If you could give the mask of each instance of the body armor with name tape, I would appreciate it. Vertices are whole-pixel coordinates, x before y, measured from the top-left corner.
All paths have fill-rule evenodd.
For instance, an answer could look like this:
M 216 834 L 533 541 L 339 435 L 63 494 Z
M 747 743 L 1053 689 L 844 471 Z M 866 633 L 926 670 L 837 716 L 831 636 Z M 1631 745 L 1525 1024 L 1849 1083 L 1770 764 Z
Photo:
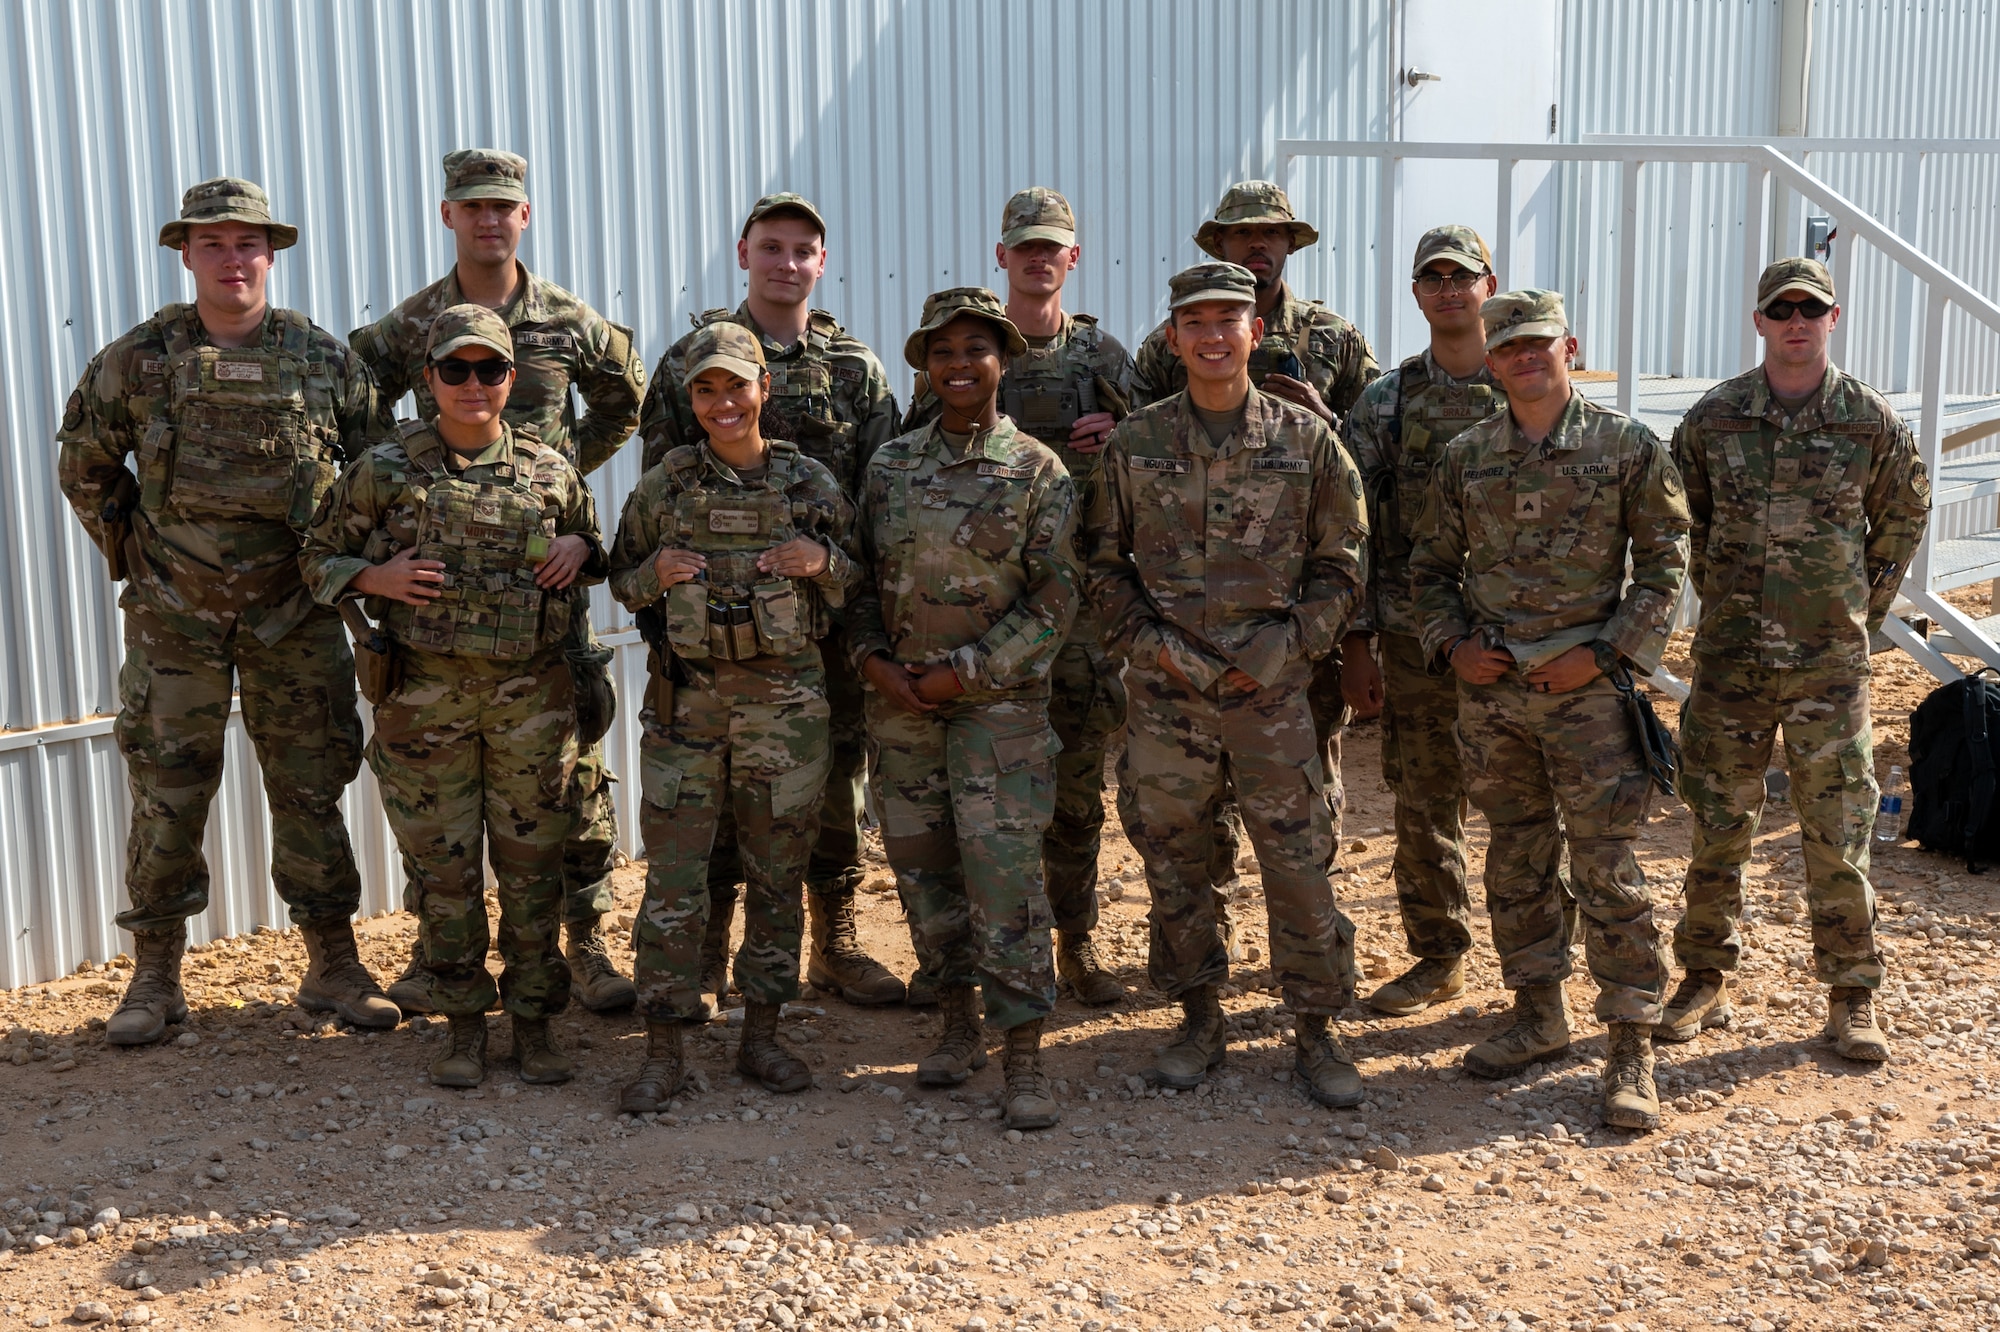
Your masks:
M 1396 447 L 1394 463 L 1379 480 L 1386 492 L 1375 495 L 1378 513 L 1393 520 L 1378 524 L 1379 551 L 1406 558 L 1411 548 L 1434 466 L 1441 460 L 1449 442 L 1472 425 L 1506 406 L 1506 398 L 1498 388 L 1485 384 L 1442 385 L 1434 382 L 1424 354 L 1407 358 L 1398 368 L 1398 386 L 1388 431 Z
M 700 485 L 698 453 L 688 449 L 685 466 L 677 467 L 687 487 L 676 497 L 669 544 L 704 555 L 708 563 L 702 577 L 670 587 L 664 597 L 667 638 L 675 653 L 684 658 L 742 661 L 765 655 L 792 656 L 831 628 L 822 602 L 810 581 L 768 574 L 756 568 L 759 555 L 798 536 L 805 509 L 789 499 L 788 489 L 801 451 L 789 442 L 771 441 L 766 482 L 739 490 L 710 489 Z
M 308 381 L 325 376 L 325 364 L 309 360 L 311 326 L 301 313 L 276 310 L 276 346 L 223 348 L 195 343 L 195 307 L 184 306 L 164 322 L 168 413 L 150 426 L 139 450 L 142 506 L 157 513 L 166 504 L 187 516 L 281 521 L 302 533 L 338 473 L 330 403 L 320 403 L 324 420 L 314 421 L 308 402 Z
M 570 592 L 547 592 L 536 585 L 535 567 L 547 557 L 556 524 L 534 484 L 533 461 L 516 454 L 516 462 L 495 467 L 493 481 L 475 481 L 449 471 L 443 443 L 426 425 L 412 422 L 401 427 L 412 464 L 427 474 L 420 492 L 415 555 L 444 563 L 444 588 L 437 600 L 421 606 L 389 602 L 383 624 L 397 640 L 419 650 L 504 660 L 522 660 L 565 637 L 573 612 Z M 534 438 L 515 427 L 517 437 Z

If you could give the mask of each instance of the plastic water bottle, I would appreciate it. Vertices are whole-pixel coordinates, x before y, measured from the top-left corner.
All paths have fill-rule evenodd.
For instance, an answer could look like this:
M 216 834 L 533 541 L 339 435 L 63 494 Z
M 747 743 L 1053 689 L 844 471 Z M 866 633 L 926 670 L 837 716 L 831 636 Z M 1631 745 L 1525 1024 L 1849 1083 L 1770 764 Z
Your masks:
M 1902 826 L 1907 790 L 1907 784 L 1901 766 L 1892 765 L 1887 779 L 1881 789 L 1874 837 L 1878 843 L 1894 843 L 1902 840 Z

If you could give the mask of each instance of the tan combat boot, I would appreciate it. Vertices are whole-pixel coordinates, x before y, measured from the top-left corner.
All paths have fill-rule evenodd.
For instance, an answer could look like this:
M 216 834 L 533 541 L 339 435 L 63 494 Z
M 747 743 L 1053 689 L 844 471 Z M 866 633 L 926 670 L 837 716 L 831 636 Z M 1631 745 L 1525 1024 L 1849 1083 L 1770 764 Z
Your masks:
M 634 982 L 620 973 L 611 958 L 608 941 L 603 932 L 601 915 L 565 924 L 567 943 L 565 956 L 571 968 L 573 994 L 584 1007 L 594 1012 L 609 1012 L 631 1008 L 638 1001 Z
M 685 1078 L 685 1061 L 682 1022 L 670 1019 L 663 1021 L 648 1021 L 646 1025 L 647 1049 L 645 1058 L 635 1079 L 623 1088 L 619 1103 L 619 1112 L 634 1115 L 663 1112 L 679 1091 Z
M 806 893 L 812 941 L 806 977 L 814 987 L 858 1006 L 876 1006 L 903 1002 L 907 993 L 904 983 L 862 950 L 858 941 L 855 891 L 851 885 L 833 885 L 824 889 L 808 888 Z
M 300 1009 L 317 1012 L 331 1012 L 353 1026 L 371 1029 L 393 1029 L 403 1020 L 400 1008 L 380 989 L 359 958 L 351 921 L 343 917 L 301 925 L 301 932 L 309 959 L 308 971 L 300 983 L 295 1000 Z
M 1650 1025 L 1635 1023 L 1610 1023 L 1607 1036 L 1608 1055 L 1603 1075 L 1603 1115 L 1606 1123 L 1614 1127 L 1637 1130 L 1649 1130 L 1659 1127 L 1660 1107 L 1654 1076 L 1654 1059 Z
M 781 1005 L 750 1002 L 745 1007 L 744 1023 L 737 1059 L 737 1068 L 740 1073 L 759 1082 L 767 1091 L 778 1093 L 798 1092 L 809 1088 L 812 1080 L 809 1068 L 779 1041 L 777 1029 Z
M 512 1018 L 512 1028 L 514 1051 L 521 1082 L 533 1084 L 556 1084 L 570 1081 L 574 1072 L 572 1061 L 557 1048 L 550 1032 L 548 1020 L 524 1018 L 517 1015 Z
M 1184 1090 L 1195 1088 L 1204 1081 L 1209 1071 L 1223 1062 L 1227 1045 L 1227 1024 L 1215 986 L 1201 986 L 1183 996 L 1184 1018 L 1174 1041 L 1157 1052 L 1155 1063 L 1150 1075 L 1159 1085 Z
M 412 941 L 410 956 L 403 971 L 387 989 L 386 996 L 405 1014 L 429 1014 L 437 1012 L 432 987 L 434 978 L 427 966 L 424 955 L 421 932 Z
M 1692 1041 L 1704 1030 L 1728 1027 L 1733 1017 L 1727 978 L 1721 970 L 1699 969 L 1689 971 L 1677 987 L 1654 1031 L 1654 1039 L 1675 1043 Z
M 1090 933 L 1061 931 L 1058 936 L 1056 967 L 1059 978 L 1068 984 L 1078 1001 L 1093 1006 L 1103 1006 L 1118 1002 L 1126 996 L 1124 986 L 1099 963 Z
M 907 983 L 904 1003 L 906 1007 L 913 1008 L 936 1007 L 941 1001 L 942 983 L 938 974 L 920 964 Z
M 710 910 L 705 927 L 700 957 L 700 988 L 703 996 L 705 1021 L 711 1021 L 719 1015 L 729 990 L 729 939 L 734 917 L 735 899 L 718 902 L 711 895 Z
M 1006 1030 L 1003 1054 L 1005 1085 L 1005 1124 L 1008 1129 L 1031 1130 L 1053 1127 L 1059 1120 L 1059 1110 L 1041 1066 L 1039 1050 L 1044 1021 L 1037 1019 Z
M 946 985 L 939 988 L 943 1025 L 938 1045 L 917 1063 L 917 1082 L 926 1086 L 952 1086 L 963 1082 L 976 1070 L 987 1065 L 987 1053 L 977 992 L 972 985 Z
M 1825 1035 L 1833 1042 L 1837 1054 L 1847 1059 L 1872 1062 L 1886 1061 L 1891 1055 L 1886 1035 L 1879 1026 L 1875 1017 L 1872 990 L 1860 987 L 1835 987 L 1831 990 Z
M 447 1048 L 430 1066 L 430 1078 L 434 1085 L 465 1088 L 475 1087 L 484 1080 L 487 1042 L 487 1026 L 484 1014 L 449 1015 L 448 1041 Z
M 1319 1014 L 1304 1014 L 1297 1017 L 1295 1072 L 1312 1101 L 1331 1108 L 1349 1108 L 1359 1105 L 1363 1098 L 1363 1083 L 1355 1062 L 1331 1027 L 1330 1018 Z
M 186 926 L 181 923 L 167 929 L 140 931 L 134 933 L 134 972 L 122 1002 L 106 1024 L 105 1037 L 107 1044 L 129 1046 L 154 1044 L 163 1038 L 168 1024 L 183 1022 L 189 1013 L 181 983 L 181 963 L 186 944 Z
M 1466 1072 L 1483 1079 L 1500 1079 L 1514 1076 L 1529 1065 L 1557 1058 L 1569 1049 L 1570 1030 L 1564 993 L 1560 985 L 1521 988 L 1515 992 L 1514 1020 L 1508 1029 L 1471 1048 L 1461 1062 Z
M 1378 988 L 1367 1000 L 1370 1007 L 1381 1013 L 1398 1016 L 1416 1014 L 1435 1004 L 1463 996 L 1466 988 L 1464 961 L 1462 957 L 1447 958 L 1423 958 L 1401 975 Z

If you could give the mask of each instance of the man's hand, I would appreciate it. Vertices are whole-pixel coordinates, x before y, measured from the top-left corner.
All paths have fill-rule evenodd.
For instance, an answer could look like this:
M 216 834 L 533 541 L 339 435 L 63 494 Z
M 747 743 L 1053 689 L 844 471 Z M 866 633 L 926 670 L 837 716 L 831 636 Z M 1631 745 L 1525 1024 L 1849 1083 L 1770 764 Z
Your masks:
M 1462 680 L 1477 685 L 1488 685 L 1496 682 L 1516 663 L 1512 654 L 1503 648 L 1485 646 L 1477 635 L 1470 635 L 1462 639 L 1453 649 L 1450 660 L 1454 671 Z
M 925 666 L 909 665 L 904 668 L 912 677 L 914 691 L 917 697 L 930 704 L 940 704 L 962 695 L 965 691 L 954 670 L 949 664 L 938 663 Z
M 783 577 L 812 578 L 824 573 L 830 564 L 830 554 L 825 546 L 809 537 L 799 536 L 765 552 L 758 557 L 757 565 L 760 571 Z
M 1247 695 L 1255 693 L 1263 687 L 1256 679 L 1238 668 L 1230 667 L 1223 676 L 1223 683 L 1230 689 L 1237 693 Z
M 704 570 L 707 562 L 704 556 L 689 550 L 674 548 L 664 548 L 655 556 L 655 573 L 664 589 L 691 580 Z
M 552 591 L 566 589 L 575 580 L 590 552 L 590 544 L 584 537 L 572 534 L 556 537 L 551 542 L 549 552 L 542 562 L 535 566 L 537 587 Z
M 1338 427 L 1338 418 L 1310 383 L 1285 375 L 1271 374 L 1262 382 L 1261 390 L 1302 407 L 1318 416 L 1331 427 Z
M 1370 639 L 1368 635 L 1349 634 L 1342 641 L 1341 690 L 1344 702 L 1353 710 L 1356 720 L 1367 720 L 1380 714 L 1384 701 L 1383 678 L 1379 667 L 1370 649 Z
M 378 596 L 405 604 L 420 606 L 428 604 L 440 595 L 444 579 L 444 565 L 441 561 L 416 558 L 415 547 L 406 547 L 389 560 L 362 570 L 350 581 L 349 588 L 362 595 Z
M 915 684 L 926 668 L 900 666 L 885 653 L 876 652 L 863 663 L 862 672 L 865 678 L 882 695 L 904 711 L 916 715 L 923 715 L 934 711 L 936 705 L 921 698 L 916 691 Z
M 1072 432 L 1068 443 L 1070 448 L 1080 453 L 1091 454 L 1098 452 L 1103 448 L 1109 434 L 1117 422 L 1110 413 L 1099 411 L 1081 416 L 1072 424 Z
M 1567 693 L 1602 675 L 1594 654 L 1588 645 L 1579 645 L 1568 650 L 1529 673 L 1527 678 L 1533 690 L 1548 693 Z

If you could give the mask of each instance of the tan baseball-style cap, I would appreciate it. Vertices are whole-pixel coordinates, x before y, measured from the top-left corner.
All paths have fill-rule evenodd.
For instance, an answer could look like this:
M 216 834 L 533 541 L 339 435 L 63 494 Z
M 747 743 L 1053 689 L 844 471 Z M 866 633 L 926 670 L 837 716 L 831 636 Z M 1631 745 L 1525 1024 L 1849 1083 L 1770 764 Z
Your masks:
M 757 222 L 773 216 L 797 216 L 809 221 L 819 230 L 822 242 L 826 239 L 827 229 L 823 216 L 815 206 L 803 196 L 793 192 L 778 192 L 761 197 L 753 205 L 743 224 L 740 238 L 747 238 L 749 229 Z
M 684 380 L 691 380 L 708 368 L 721 367 L 746 380 L 757 381 L 767 372 L 767 360 L 759 338 L 749 329 L 734 322 L 720 320 L 701 326 L 691 335 L 685 353 Z
M 1238 183 L 1227 190 L 1218 205 L 1212 219 L 1202 224 L 1194 238 L 1199 248 L 1218 259 L 1225 258 L 1220 247 L 1220 234 L 1224 227 L 1249 224 L 1287 224 L 1291 230 L 1293 252 L 1317 243 L 1320 235 L 1314 227 L 1298 219 L 1284 190 L 1274 182 L 1253 180 Z
M 1491 254 L 1485 242 L 1473 228 L 1457 224 L 1449 224 L 1428 230 L 1418 239 L 1412 271 L 1413 280 L 1421 276 L 1430 264 L 1443 260 L 1454 262 L 1470 273 L 1481 274 L 1491 272 Z
M 1007 316 L 1004 306 L 995 293 L 983 287 L 960 287 L 937 292 L 927 298 L 922 309 L 919 326 L 907 338 L 905 344 L 905 360 L 913 369 L 924 369 L 928 335 L 962 315 L 973 315 L 993 323 L 1003 334 L 1006 353 L 1010 356 L 1021 356 L 1028 350 L 1025 338 Z
M 273 221 L 266 192 L 255 183 L 239 178 L 221 177 L 205 181 L 191 187 L 183 194 L 181 216 L 163 225 L 159 234 L 159 245 L 177 250 L 185 245 L 188 227 L 234 221 L 262 226 L 266 229 L 272 250 L 287 248 L 297 243 L 297 227 Z
M 467 303 L 449 307 L 433 319 L 426 341 L 426 361 L 434 362 L 461 348 L 477 345 L 489 348 L 505 359 L 513 360 L 514 352 L 510 330 L 498 313 L 485 306 Z
M 490 199 L 524 202 L 528 200 L 525 184 L 527 164 L 523 157 L 503 150 L 482 148 L 454 150 L 443 157 L 447 201 Z
M 1565 337 L 1569 331 L 1564 305 L 1560 294 L 1549 290 L 1527 289 L 1498 294 L 1481 305 L 1481 315 L 1486 331 L 1486 349 L 1491 351 L 1509 341 L 1525 338 Z
M 1194 265 L 1170 278 L 1170 310 L 1205 301 L 1219 301 L 1255 305 L 1256 289 L 1254 276 L 1247 268 L 1231 263 L 1219 261 Z
M 1074 246 L 1076 242 L 1076 226 L 1073 212 L 1065 196 L 1052 189 L 1038 186 L 1020 190 L 1009 199 L 1003 211 L 1000 244 L 1007 249 L 1035 240 L 1049 240 L 1064 246 Z
M 1790 257 L 1776 261 L 1765 268 L 1760 277 L 1757 293 L 1757 309 L 1761 311 L 1775 299 L 1788 292 L 1801 292 L 1830 304 L 1837 304 L 1832 277 L 1826 267 L 1818 261 L 1803 257 Z

